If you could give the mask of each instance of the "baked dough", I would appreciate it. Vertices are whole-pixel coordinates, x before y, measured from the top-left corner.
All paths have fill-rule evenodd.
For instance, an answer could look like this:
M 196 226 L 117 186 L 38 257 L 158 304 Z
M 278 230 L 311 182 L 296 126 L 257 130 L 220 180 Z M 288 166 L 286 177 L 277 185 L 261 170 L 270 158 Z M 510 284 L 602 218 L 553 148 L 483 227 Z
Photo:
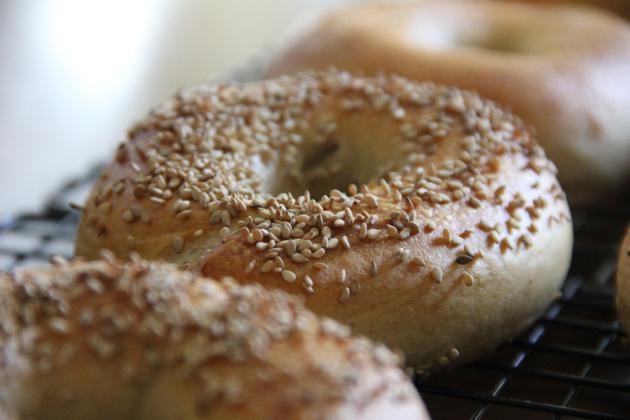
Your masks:
M 409 362 L 422 369 L 468 361 L 523 330 L 542 313 L 557 293 L 569 265 L 572 241 L 571 215 L 552 166 L 526 126 L 517 118 L 471 92 L 389 76 L 369 78 L 329 70 L 243 85 L 206 85 L 184 91 L 131 130 L 129 140 L 121 145 L 115 159 L 107 166 L 86 204 L 77 235 L 77 254 L 94 259 L 103 248 L 124 259 L 133 251 L 148 259 L 162 259 L 217 279 L 227 275 L 242 283 L 256 283 L 304 296 L 307 308 L 350 325 L 355 331 L 404 351 Z
M 178 271 L 170 265 L 137 261 L 122 265 L 112 260 L 67 263 L 58 259 L 53 267 L 27 270 L 14 275 L 0 274 L 0 405 L 21 419 L 38 420 L 128 420 L 275 419 L 282 418 L 317 419 L 382 418 L 429 419 L 409 379 L 399 368 L 399 358 L 381 345 L 376 345 L 364 338 L 349 338 L 349 329 L 329 319 L 319 319 L 304 308 L 297 298 L 277 291 L 267 291 L 261 285 L 240 286 L 230 279 L 218 282 Z

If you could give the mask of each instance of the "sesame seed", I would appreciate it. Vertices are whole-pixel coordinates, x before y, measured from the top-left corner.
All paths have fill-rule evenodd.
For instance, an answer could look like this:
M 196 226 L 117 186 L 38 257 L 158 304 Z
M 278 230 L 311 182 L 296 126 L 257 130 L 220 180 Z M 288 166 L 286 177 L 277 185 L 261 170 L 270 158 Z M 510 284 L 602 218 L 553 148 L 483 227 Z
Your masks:
M 438 283 L 439 283 L 442 281 L 443 277 L 443 273 L 442 269 L 438 267 L 434 267 L 431 271 L 431 275 L 434 281 Z
M 449 357 L 453 360 L 454 360 L 458 359 L 460 355 L 459 351 L 455 348 L 451 348 L 449 351 Z
M 322 271 L 328 269 L 328 265 L 325 263 L 320 262 L 316 262 L 314 265 L 314 268 L 317 270 Z
M 345 249 L 350 249 L 351 247 L 348 237 L 344 235 L 341 239 L 342 244 Z
M 460 277 L 463 283 L 467 286 L 473 286 L 474 284 L 474 278 L 470 273 L 466 272 L 464 272 Z
M 220 237 L 222 241 L 222 242 L 226 242 L 230 234 L 230 229 L 227 227 L 222 227 L 220 230 Z M 196 235 L 196 232 L 195 233 Z
M 345 284 L 347 280 L 347 273 L 345 269 L 341 269 L 340 271 L 339 278 L 339 283 L 341 284 Z
M 404 228 L 399 232 L 398 237 L 400 240 L 404 240 L 410 237 L 411 233 L 410 229 L 408 228 Z
M 301 264 L 305 263 L 308 261 L 307 257 L 300 253 L 294 253 L 291 255 L 291 259 L 295 262 Z
M 267 273 L 271 271 L 274 267 L 274 261 L 272 260 L 268 260 L 262 265 L 260 269 L 261 273 Z
M 97 279 L 93 277 L 89 277 L 86 281 L 86 286 L 91 290 L 99 294 L 104 292 L 105 288 L 103 284 Z
M 342 303 L 344 303 L 348 301 L 350 297 L 351 293 L 350 288 L 348 287 L 343 287 L 342 290 L 339 300 Z
M 187 200 L 177 199 L 173 205 L 173 209 L 175 212 L 179 212 L 188 209 L 190 206 L 190 201 Z
M 365 197 L 365 201 L 370 208 L 378 208 L 379 206 L 379 201 L 377 197 L 371 194 L 366 194 Z
M 262 241 L 264 238 L 262 231 L 259 229 L 253 229 L 251 233 L 255 241 L 258 242 Z
M 339 240 L 336 238 L 332 238 L 328 240 L 328 243 L 326 247 L 328 249 L 333 249 L 337 247 L 339 243 Z
M 524 244 L 525 248 L 531 248 L 533 245 L 532 239 L 529 235 L 525 234 L 520 237 L 519 241 Z
M 424 260 L 421 256 L 415 256 L 411 259 L 411 263 L 417 266 L 426 266 L 426 264 Z
M 316 251 L 312 253 L 312 257 L 317 259 L 321 258 L 325 255 L 325 251 L 326 252 L 324 248 L 321 248 Z
M 377 275 L 378 271 L 378 266 L 376 262 L 377 261 L 372 260 L 370 264 L 369 271 L 370 275 L 373 276 L 373 277 Z
M 379 229 L 369 229 L 367 232 L 367 237 L 370 239 L 374 240 L 378 238 L 380 236 L 381 232 Z M 397 231 L 396 232 L 397 234 Z
M 229 225 L 230 223 L 230 215 L 228 211 L 227 210 L 223 210 L 222 212 L 221 210 L 221 220 L 224 225 Z
M 482 204 L 480 200 L 477 198 L 473 196 L 471 196 L 468 202 L 468 205 L 473 208 L 477 209 L 481 207 Z
M 246 275 L 252 272 L 254 267 L 255 267 L 256 262 L 255 260 L 251 260 L 247 265 L 244 271 Z
M 58 333 L 63 334 L 69 334 L 71 330 L 71 326 L 69 322 L 65 319 L 58 317 L 54 317 L 49 320 L 49 325 L 51 329 Z
M 294 272 L 288 270 L 284 270 L 281 274 L 284 280 L 287 282 L 291 283 L 295 281 L 296 280 L 296 276 Z
M 64 267 L 68 265 L 68 261 L 63 257 L 58 255 L 54 255 L 50 257 L 49 261 L 51 265 L 59 267 Z
M 192 214 L 192 210 L 186 210 L 179 212 L 176 216 L 176 218 L 180 219 L 184 219 L 188 218 Z
M 305 275 L 305 276 L 302 283 L 302 287 L 309 293 L 314 293 L 314 289 L 313 288 L 314 284 L 312 279 L 309 275 Z

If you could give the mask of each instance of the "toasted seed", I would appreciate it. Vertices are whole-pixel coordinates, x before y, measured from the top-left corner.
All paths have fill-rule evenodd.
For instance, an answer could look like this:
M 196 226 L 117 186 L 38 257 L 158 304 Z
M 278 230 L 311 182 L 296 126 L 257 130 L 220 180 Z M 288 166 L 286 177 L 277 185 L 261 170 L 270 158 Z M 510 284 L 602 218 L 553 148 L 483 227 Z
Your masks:
M 343 287 L 342 290 L 339 301 L 342 303 L 344 303 L 348 301 L 350 297 L 351 293 L 350 288 L 348 287 Z
M 284 270 L 281 274 L 284 280 L 290 283 L 295 282 L 296 278 L 297 278 L 294 272 L 288 270 Z
M 378 272 L 378 266 L 376 262 L 377 261 L 372 260 L 370 265 L 369 272 L 372 277 L 376 276 Z
M 291 255 L 291 258 L 294 262 L 299 263 L 305 263 L 309 260 L 303 254 L 299 253 L 296 252 Z
M 463 272 L 460 278 L 466 286 L 470 286 L 474 285 L 474 280 L 473 276 L 469 273 L 467 272 Z
M 256 262 L 255 260 L 251 260 L 247 265 L 245 269 L 245 273 L 247 274 L 251 273 L 254 267 Z
M 431 272 L 431 275 L 435 282 L 439 283 L 442 281 L 443 277 L 443 272 L 441 268 L 439 267 L 434 267 Z
M 263 273 L 267 273 L 271 271 L 273 269 L 274 265 L 274 261 L 272 260 L 268 260 L 261 266 L 260 271 Z

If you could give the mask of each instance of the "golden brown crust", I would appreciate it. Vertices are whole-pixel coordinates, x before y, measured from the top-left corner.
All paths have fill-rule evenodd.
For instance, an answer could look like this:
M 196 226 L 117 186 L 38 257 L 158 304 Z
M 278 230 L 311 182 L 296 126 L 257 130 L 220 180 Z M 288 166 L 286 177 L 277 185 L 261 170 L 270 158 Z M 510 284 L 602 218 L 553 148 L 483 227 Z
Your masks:
M 124 259 L 131 250 L 151 259 L 164 259 L 217 278 L 228 274 L 243 283 L 255 282 L 305 296 L 308 308 L 349 324 L 356 330 L 404 351 L 410 363 L 426 370 L 440 364 L 467 361 L 506 338 L 515 335 L 541 313 L 555 295 L 568 267 L 572 238 L 569 209 L 554 174 L 554 168 L 521 121 L 472 93 L 396 77 L 363 78 L 332 71 L 237 86 L 205 86 L 181 96 L 135 128 L 116 159 L 106 168 L 85 207 L 77 238 L 77 254 L 93 258 L 104 247 Z M 321 199 L 311 198 L 305 187 L 326 191 Z M 346 186 L 352 178 L 365 184 Z M 274 193 L 275 188 L 296 193 Z
M 508 107 L 536 128 L 539 141 L 559 169 L 560 181 L 572 200 L 586 200 L 622 185 L 630 175 L 630 122 L 626 115 L 630 105 L 630 93 L 620 87 L 630 85 L 630 25 L 612 15 L 585 8 L 567 6 L 543 7 L 525 4 L 459 0 L 451 1 L 434 0 L 409 4 L 359 5 L 331 12 L 292 32 L 271 63 L 268 74 L 275 75 L 310 69 L 337 68 L 374 74 L 380 71 L 392 72 L 418 80 L 430 80 L 475 91 Z
M 616 297 L 616 303 L 618 315 L 623 328 L 627 331 L 630 329 L 630 226 L 628 226 L 625 237 L 620 248 L 617 268 L 616 281 L 617 292 Z
M 298 299 L 277 291 L 266 291 L 260 285 L 240 286 L 229 279 L 219 282 L 193 276 L 168 265 L 138 261 L 123 265 L 107 261 L 60 263 L 53 267 L 0 276 L 1 299 L 0 324 L 0 404 L 25 419 L 161 419 L 372 418 L 428 418 L 410 381 L 398 367 L 398 359 L 382 345 L 378 346 L 363 338 L 348 338 L 348 328 L 328 319 L 319 319 L 304 309 Z
M 571 4 L 583 6 L 588 6 L 602 10 L 608 10 L 626 18 L 626 19 L 630 19 L 630 3 L 626 0 L 515 0 L 517 1 L 527 3 L 551 5 L 564 4 Z

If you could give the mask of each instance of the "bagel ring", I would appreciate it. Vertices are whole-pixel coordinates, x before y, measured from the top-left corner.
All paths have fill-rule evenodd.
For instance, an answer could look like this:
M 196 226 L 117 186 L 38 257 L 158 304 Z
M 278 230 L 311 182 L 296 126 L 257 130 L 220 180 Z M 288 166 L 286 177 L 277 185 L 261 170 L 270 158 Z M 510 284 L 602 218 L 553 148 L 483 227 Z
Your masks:
M 0 274 L 0 404 L 20 419 L 71 420 L 168 420 L 301 418 L 306 419 L 388 418 L 429 419 L 409 379 L 398 367 L 398 358 L 383 346 L 362 338 L 349 338 L 348 328 L 328 319 L 318 319 L 295 298 L 279 291 L 267 291 L 259 285 L 241 286 L 228 279 L 217 282 L 177 270 L 169 265 L 136 261 L 124 265 L 111 260 L 86 263 L 57 261 L 55 266 L 28 270 L 14 275 Z
M 243 85 L 206 85 L 182 92 L 133 128 L 94 188 L 81 217 L 76 244 L 77 255 L 93 258 L 104 248 L 125 259 L 133 251 L 146 258 L 166 260 L 215 278 L 228 275 L 243 283 L 255 282 L 305 296 L 307 308 L 350 325 L 354 331 L 403 350 L 410 363 L 422 369 L 470 360 L 527 327 L 556 296 L 570 261 L 572 234 L 569 209 L 554 174 L 554 168 L 521 120 L 472 93 L 392 76 L 367 78 L 334 71 L 309 73 Z
M 271 76 L 309 69 L 336 68 L 373 74 L 381 71 L 390 72 L 418 80 L 427 80 L 472 90 L 509 108 L 536 128 L 537 138 L 551 160 L 558 166 L 560 180 L 571 201 L 586 202 L 620 187 L 630 179 L 630 120 L 627 116 L 630 102 L 630 52 L 630 25 L 620 18 L 590 8 L 565 6 L 544 7 L 519 3 L 458 0 L 448 1 L 430 0 L 410 3 L 354 5 L 331 12 L 293 30 L 270 63 L 268 72 Z

